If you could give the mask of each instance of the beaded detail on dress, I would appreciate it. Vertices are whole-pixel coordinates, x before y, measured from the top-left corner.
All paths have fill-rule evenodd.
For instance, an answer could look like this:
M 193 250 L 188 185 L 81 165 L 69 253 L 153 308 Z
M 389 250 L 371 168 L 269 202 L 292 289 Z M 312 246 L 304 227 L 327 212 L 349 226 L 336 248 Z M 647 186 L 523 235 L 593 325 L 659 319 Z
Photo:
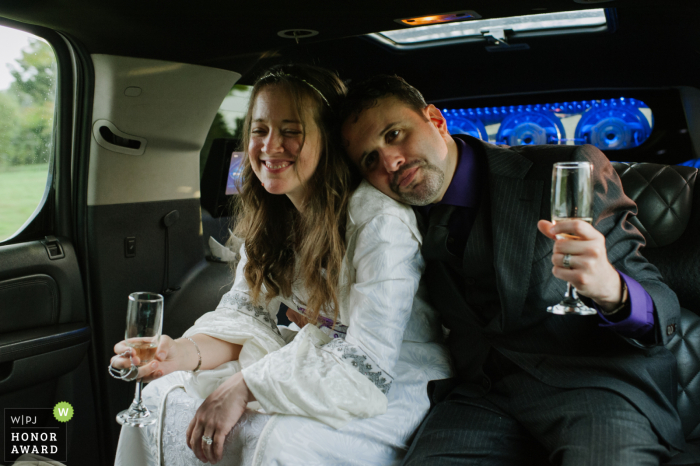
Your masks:
M 336 339 L 331 342 L 323 346 L 322 349 L 331 353 L 344 360 L 346 360 L 362 374 L 365 376 L 386 395 L 390 388 L 394 378 L 375 364 L 372 360 L 359 346 L 352 345 L 341 339 Z
M 218 307 L 229 307 L 238 311 L 249 315 L 273 330 L 276 334 L 280 335 L 280 333 L 276 323 L 270 316 L 268 312 L 264 307 L 256 305 L 251 301 L 249 297 L 241 293 L 227 293 L 222 299 L 222 300 Z

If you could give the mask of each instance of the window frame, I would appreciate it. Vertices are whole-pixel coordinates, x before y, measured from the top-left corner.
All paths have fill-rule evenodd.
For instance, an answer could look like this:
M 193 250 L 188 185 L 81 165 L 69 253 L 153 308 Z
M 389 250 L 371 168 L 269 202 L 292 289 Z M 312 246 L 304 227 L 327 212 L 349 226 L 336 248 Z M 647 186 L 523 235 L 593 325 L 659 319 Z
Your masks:
M 46 188 L 40 203 L 32 214 L 14 235 L 0 242 L 0 246 L 38 240 L 50 235 L 72 237 L 70 199 L 71 172 L 70 168 L 71 152 L 71 139 L 73 96 L 73 68 L 70 51 L 63 37 L 52 30 L 38 26 L 26 24 L 0 17 L 0 27 L 8 27 L 34 35 L 48 42 L 55 54 L 57 74 L 56 81 L 56 93 L 54 109 L 53 142 L 50 154 Z

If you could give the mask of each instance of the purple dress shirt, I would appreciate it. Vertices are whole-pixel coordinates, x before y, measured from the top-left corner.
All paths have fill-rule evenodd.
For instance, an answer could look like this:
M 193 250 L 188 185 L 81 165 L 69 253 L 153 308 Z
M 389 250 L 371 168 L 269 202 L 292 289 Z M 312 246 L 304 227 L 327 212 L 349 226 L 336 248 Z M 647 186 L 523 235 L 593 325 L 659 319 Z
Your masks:
M 640 284 L 630 277 L 618 271 L 621 278 L 626 284 L 628 288 L 628 306 L 614 315 L 607 318 L 600 313 L 600 308 L 592 302 L 602 320 L 601 327 L 608 327 L 625 337 L 643 340 L 654 340 L 652 331 L 655 321 L 653 300 Z M 480 175 L 487 168 L 480 169 L 473 149 L 461 139 L 454 138 L 458 146 L 459 158 L 455 173 L 451 183 L 441 201 L 433 205 L 444 204 L 467 208 L 466 216 L 471 217 L 466 223 L 468 231 L 459 233 L 468 235 L 479 205 Z M 422 211 L 427 215 L 431 206 L 425 206 Z M 466 243 L 466 237 L 459 242 Z M 458 226 L 463 227 L 464 221 Z M 451 221 L 450 230 L 453 230 Z

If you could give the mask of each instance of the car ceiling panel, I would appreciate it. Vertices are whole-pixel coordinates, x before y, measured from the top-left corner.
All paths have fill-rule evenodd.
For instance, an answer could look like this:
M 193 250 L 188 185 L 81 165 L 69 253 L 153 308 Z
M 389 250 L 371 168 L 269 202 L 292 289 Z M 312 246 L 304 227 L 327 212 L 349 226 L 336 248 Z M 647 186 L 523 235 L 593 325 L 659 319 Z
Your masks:
M 202 1 L 194 3 L 176 0 L 164 4 L 129 1 L 96 2 L 89 0 L 37 1 L 5 0 L 0 7 L 0 16 L 41 25 L 67 33 L 81 41 L 91 53 L 116 54 L 201 64 L 243 57 L 250 54 L 255 57 L 266 51 L 286 47 L 291 40 L 278 37 L 277 31 L 293 28 L 307 28 L 317 30 L 321 33 L 310 41 L 315 42 L 399 28 L 393 19 L 467 9 L 475 10 L 484 18 L 488 18 L 599 7 L 622 7 L 643 12 L 654 19 L 659 17 L 648 12 L 658 10 L 658 2 L 647 0 L 619 0 L 605 4 L 582 5 L 571 1 L 541 0 L 536 3 L 513 0 L 495 2 L 490 0 L 474 0 L 466 3 L 460 0 L 384 2 L 365 0 L 350 2 L 328 1 L 309 1 L 292 4 L 285 1 L 273 0 L 260 4 L 256 2 Z M 680 0 L 663 2 L 664 12 L 684 4 Z
M 0 15 L 64 31 L 80 41 L 93 53 L 141 57 L 204 65 L 243 73 L 242 83 L 251 83 L 261 70 L 277 62 L 311 62 L 339 70 L 343 78 L 356 78 L 379 72 L 399 73 L 424 92 L 429 99 L 572 88 L 678 85 L 700 86 L 700 52 L 691 45 L 700 43 L 700 9 L 680 0 L 666 2 L 621 0 L 585 6 L 572 1 L 546 0 L 536 2 L 475 0 L 466 4 L 460 1 L 417 2 L 380 2 L 365 0 L 353 2 L 313 1 L 292 5 L 274 0 L 264 4 L 204 1 L 194 4 L 177 0 L 156 7 L 134 2 L 92 2 L 88 0 L 39 1 L 5 0 L 0 6 Z M 391 52 L 368 40 L 351 36 L 398 28 L 395 18 L 470 8 L 487 18 L 587 8 L 616 7 L 620 26 L 614 34 L 588 34 L 526 39 L 531 49 L 520 52 L 488 53 L 482 44 L 467 44 L 439 47 L 409 52 Z M 318 36 L 302 40 L 300 45 L 277 36 L 278 31 L 290 28 L 308 28 L 320 31 Z M 478 81 L 468 81 L 478 74 Z
M 359 79 L 377 73 L 396 73 L 421 90 L 429 101 L 445 98 L 571 89 L 633 87 L 652 87 L 672 85 L 687 85 L 700 87 L 700 52 L 692 45 L 700 42 L 699 29 L 695 27 L 679 28 L 679 17 L 653 17 L 641 10 L 627 9 L 618 12 L 619 28 L 615 33 L 574 34 L 558 36 L 533 37 L 522 41 L 530 45 L 530 50 L 494 53 L 487 52 L 484 43 L 459 44 L 404 52 L 390 52 L 369 38 L 351 38 L 340 41 L 324 42 L 302 47 L 289 47 L 261 60 L 240 81 L 249 83 L 264 69 L 277 62 L 294 61 L 310 61 L 337 70 L 343 78 Z M 700 22 L 700 8 L 683 12 L 684 21 Z M 662 31 L 676 31 L 675 35 L 666 34 Z

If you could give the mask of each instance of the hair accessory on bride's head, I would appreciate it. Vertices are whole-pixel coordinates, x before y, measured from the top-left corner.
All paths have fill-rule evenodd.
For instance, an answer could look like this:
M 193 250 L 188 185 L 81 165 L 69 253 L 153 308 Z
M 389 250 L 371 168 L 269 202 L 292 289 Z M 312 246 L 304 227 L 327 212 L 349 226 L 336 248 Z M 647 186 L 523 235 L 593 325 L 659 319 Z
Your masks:
M 309 82 L 304 79 L 294 75 L 283 72 L 274 72 L 266 75 L 259 79 L 262 81 L 271 77 L 276 78 L 283 77 L 281 76 L 293 78 L 301 81 L 305 83 L 319 94 L 328 107 L 331 107 L 328 101 L 321 91 L 315 86 Z

